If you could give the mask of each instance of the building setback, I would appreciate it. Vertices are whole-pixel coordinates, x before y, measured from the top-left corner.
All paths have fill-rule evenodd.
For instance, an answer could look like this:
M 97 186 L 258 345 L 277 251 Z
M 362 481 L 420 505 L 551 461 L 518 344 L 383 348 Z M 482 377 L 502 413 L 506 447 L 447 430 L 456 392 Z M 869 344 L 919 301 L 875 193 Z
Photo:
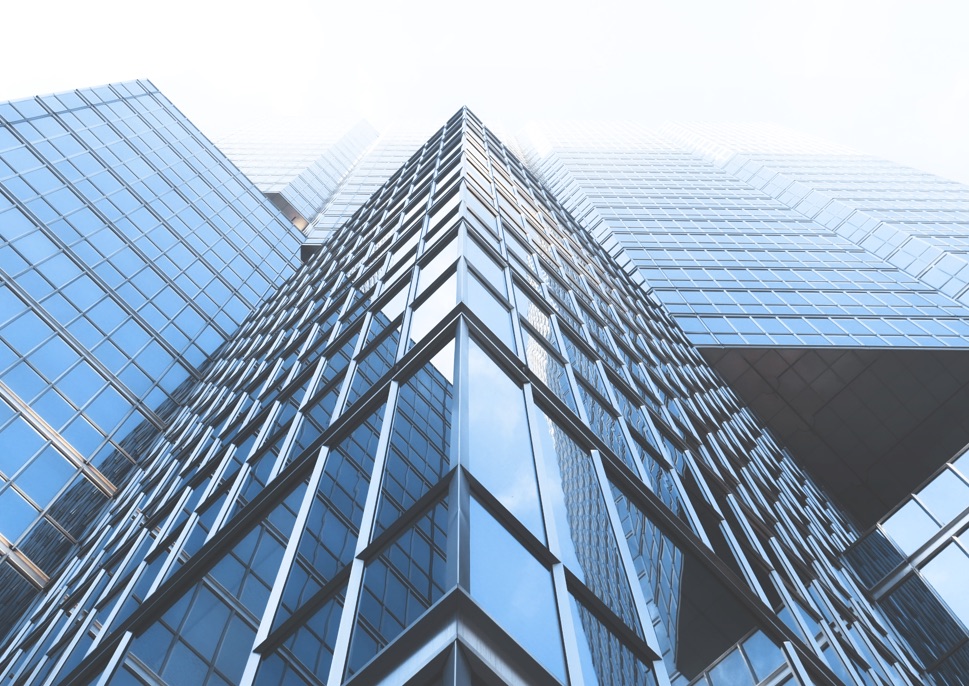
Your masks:
M 532 166 L 568 210 L 650 286 L 705 357 L 860 526 L 875 524 L 965 445 L 969 436 L 969 314 L 962 266 L 969 223 L 969 187 L 857 153 L 770 125 L 670 125 L 657 130 L 631 124 L 545 124 L 532 126 L 527 137 Z

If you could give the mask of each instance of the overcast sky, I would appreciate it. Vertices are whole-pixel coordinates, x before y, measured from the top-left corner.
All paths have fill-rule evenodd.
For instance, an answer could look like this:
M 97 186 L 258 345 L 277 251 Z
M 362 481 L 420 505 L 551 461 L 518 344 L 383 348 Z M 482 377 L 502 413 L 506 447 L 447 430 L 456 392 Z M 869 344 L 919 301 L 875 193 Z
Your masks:
M 421 0 L 386 2 L 275 0 L 268 2 L 197 0 L 35 0 L 16 0 L 3 9 L 4 30 L 0 45 L 0 100 L 136 78 L 149 78 L 212 139 L 255 119 L 358 112 L 380 127 L 402 115 L 440 123 L 465 103 L 488 124 L 515 127 L 532 118 L 771 121 L 969 184 L 969 1 L 909 2 L 863 0 L 658 2 L 639 1 Z

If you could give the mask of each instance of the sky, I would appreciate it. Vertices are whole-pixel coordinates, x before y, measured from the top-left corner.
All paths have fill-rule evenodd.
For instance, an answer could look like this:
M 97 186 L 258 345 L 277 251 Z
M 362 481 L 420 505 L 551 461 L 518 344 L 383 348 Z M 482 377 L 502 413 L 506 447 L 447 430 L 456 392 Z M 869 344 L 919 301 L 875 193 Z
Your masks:
M 593 3 L 516 0 L 440 0 L 378 1 L 276 0 L 269 2 L 206 0 L 42 0 L 10 3 L 4 10 L 5 33 L 0 44 L 0 101 L 136 78 L 148 78 L 213 140 L 251 122 L 362 115 L 381 128 L 400 118 L 430 121 L 434 128 L 466 104 L 488 125 L 512 131 L 531 119 L 617 119 L 659 123 L 669 120 L 769 121 L 969 184 L 969 3 L 964 0 L 716 1 L 597 0 Z

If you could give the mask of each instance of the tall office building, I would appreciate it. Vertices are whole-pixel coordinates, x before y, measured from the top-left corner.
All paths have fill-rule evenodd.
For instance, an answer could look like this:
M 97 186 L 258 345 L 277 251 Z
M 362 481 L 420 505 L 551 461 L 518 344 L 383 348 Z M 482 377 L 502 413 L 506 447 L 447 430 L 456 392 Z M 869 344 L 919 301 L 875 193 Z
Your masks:
M 128 473 L 141 461 L 142 440 L 167 426 L 180 387 L 200 380 L 200 366 L 235 330 L 257 304 L 294 272 L 300 236 L 233 165 L 148 82 L 136 82 L 0 104 L 0 457 L 0 634 L 18 615 L 33 591 L 46 585 L 94 517 L 125 482 Z
M 873 524 L 957 452 L 969 437 L 969 309 L 965 302 L 962 265 L 969 212 L 969 187 L 877 160 L 774 127 L 676 125 L 653 131 L 642 127 L 546 124 L 531 128 L 532 163 L 567 209 L 643 276 L 705 356 L 862 526 Z
M 600 683 L 605 684 L 959 684 L 969 673 L 966 607 L 950 575 L 966 566 L 966 458 L 933 459 L 925 486 L 910 485 L 890 508 L 870 480 L 849 485 L 876 494 L 851 503 L 814 485 L 832 477 L 804 439 L 788 452 L 776 416 L 769 431 L 713 368 L 737 372 L 725 360 L 776 353 L 800 371 L 812 354 L 830 367 L 855 335 L 848 360 L 877 354 L 855 377 L 903 352 L 938 354 L 958 337 L 962 304 L 889 260 L 878 261 L 830 227 L 736 171 L 749 166 L 683 126 L 659 136 L 626 131 L 610 146 L 573 135 L 574 146 L 532 139 L 530 170 L 464 109 L 397 168 L 411 142 L 379 137 L 341 176 L 311 177 L 328 198 L 306 228 L 316 245 L 302 250 L 306 263 L 266 297 L 170 400 L 160 423 L 137 432 L 137 464 L 110 503 L 88 506 L 88 530 L 67 563 L 0 646 L 0 684 Z M 934 328 L 930 337 L 894 328 L 904 343 L 875 328 L 878 317 Z M 906 390 L 915 403 L 927 387 L 954 414 L 960 404 L 924 378 Z M 810 293 L 834 297 L 841 287 L 865 310 L 819 306 Z M 751 283 L 748 274 L 770 273 L 782 305 Z M 884 402 L 874 409 L 886 423 L 904 402 Z M 269 230 L 294 235 L 281 216 L 270 211 Z M 107 438 L 124 447 L 132 441 L 125 426 Z M 802 184 L 808 173 L 774 163 Z M 710 260 L 696 267 L 694 239 Z M 917 312 L 915 291 L 936 309 Z M 833 466 L 842 461 L 836 441 L 827 454 Z M 755 272 L 744 255 L 773 266 Z M 813 392 L 830 383 L 803 377 Z M 796 404 L 779 392 L 773 405 Z
M 412 127 L 393 128 L 382 132 L 359 161 L 346 175 L 341 183 L 333 192 L 306 230 L 306 240 L 303 247 L 305 257 L 321 248 L 331 235 L 352 217 L 386 181 L 391 175 L 401 167 L 424 142 L 433 131 L 425 127 Z
M 144 467 L 103 514 L 66 574 L 16 629 L 0 659 L 4 683 L 551 683 L 920 683 L 920 670 L 839 561 L 839 554 L 857 538 L 853 527 L 712 372 L 660 303 L 644 291 L 473 116 L 463 109 L 376 192 L 297 274 L 262 304 L 210 361 L 182 408 L 146 452 Z M 934 665 L 942 683 L 956 664 Z
M 218 146 L 296 227 L 305 232 L 364 153 L 368 151 L 377 138 L 377 132 L 366 120 L 359 120 L 350 125 L 322 119 L 289 126 L 269 123 L 238 130 L 217 141 Z
M 564 204 L 651 285 L 707 359 L 862 528 L 873 528 L 851 554 L 872 594 L 930 664 L 965 646 L 969 614 L 950 583 L 969 568 L 969 549 L 960 542 L 969 500 L 964 461 L 957 459 L 969 434 L 969 324 L 963 267 L 969 215 L 969 188 L 769 125 L 677 124 L 653 131 L 640 126 L 534 125 L 527 137 L 532 164 Z

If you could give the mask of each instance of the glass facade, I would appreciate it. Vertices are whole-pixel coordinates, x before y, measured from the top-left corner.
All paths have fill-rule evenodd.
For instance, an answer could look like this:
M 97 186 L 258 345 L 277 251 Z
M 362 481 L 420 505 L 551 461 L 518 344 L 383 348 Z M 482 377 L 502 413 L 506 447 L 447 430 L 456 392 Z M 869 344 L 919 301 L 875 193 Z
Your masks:
M 868 595 L 880 605 L 938 683 L 951 684 L 961 683 L 969 672 L 969 606 L 964 583 L 969 570 L 969 455 L 963 451 L 932 477 L 878 525 L 864 535 L 847 551 L 845 558 L 857 573 Z
M 420 147 L 432 131 L 426 130 L 415 131 L 402 128 L 383 131 L 367 152 L 346 176 L 340 186 L 335 190 L 306 231 L 307 236 L 303 251 L 315 251 L 361 207 L 383 185 L 385 181 L 409 159 L 415 149 Z
M 231 336 L 256 305 L 294 272 L 299 236 L 235 167 L 148 82 L 139 81 L 0 104 L 0 578 L 0 634 L 14 621 L 33 591 L 46 585 L 107 501 L 117 494 L 134 467 L 142 463 L 145 438 L 166 426 L 184 388 L 202 379 L 201 369 L 210 354 Z
M 347 175 L 377 138 L 377 131 L 363 119 L 349 126 L 318 120 L 310 127 L 305 123 L 295 126 L 265 125 L 237 131 L 217 141 L 217 145 L 297 228 L 305 232 L 310 223 L 329 201 Z
M 966 347 L 969 313 L 957 287 L 932 276 L 928 255 L 903 263 L 900 256 L 916 249 L 898 238 L 890 248 L 874 239 L 889 230 L 881 225 L 892 220 L 913 233 L 935 233 L 934 242 L 964 253 L 964 225 L 969 218 L 969 189 L 960 184 L 859 155 L 770 126 L 742 127 L 673 125 L 657 131 L 635 126 L 546 124 L 534 126 L 530 134 L 535 165 L 552 190 L 582 223 L 611 245 L 619 245 L 698 346 Z
M 664 303 L 705 358 L 863 528 L 876 523 L 965 444 L 969 429 L 969 310 L 964 292 L 965 233 L 969 216 L 969 188 L 769 125 L 676 124 L 654 129 L 632 124 L 533 124 L 523 138 L 530 165 L 567 209 Z
M 883 604 L 869 598 L 841 560 L 859 533 L 711 368 L 659 299 L 640 285 L 473 114 L 463 109 L 427 141 L 213 354 L 165 426 L 146 438 L 142 469 L 94 519 L 88 537 L 47 593 L 27 610 L 0 652 L 0 684 L 664 684 L 922 684 L 926 678 L 916 643 L 905 644 L 884 621 Z

